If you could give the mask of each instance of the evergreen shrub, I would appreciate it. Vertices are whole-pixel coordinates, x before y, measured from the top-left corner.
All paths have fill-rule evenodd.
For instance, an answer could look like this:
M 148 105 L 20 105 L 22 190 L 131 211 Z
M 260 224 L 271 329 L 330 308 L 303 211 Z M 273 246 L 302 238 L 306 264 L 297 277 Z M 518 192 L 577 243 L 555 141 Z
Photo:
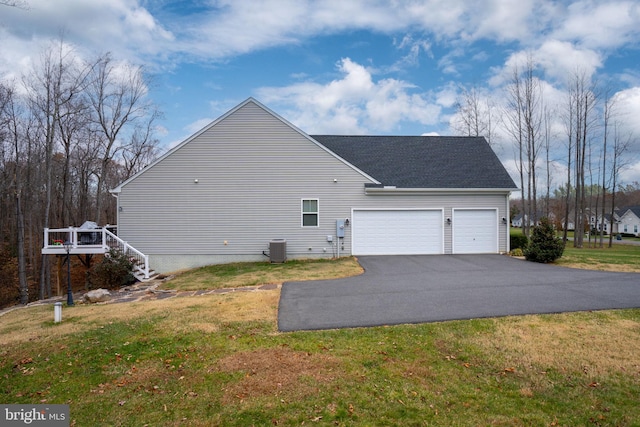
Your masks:
M 518 233 L 516 234 L 511 234 L 510 237 L 510 248 L 511 250 L 518 249 L 524 249 L 527 245 L 529 243 L 529 239 L 524 234 Z
M 133 283 L 135 279 L 132 274 L 133 266 L 133 262 L 123 253 L 112 248 L 105 256 L 100 263 L 96 264 L 92 269 L 92 274 L 91 283 L 96 285 L 101 288 L 106 289 L 115 289 Z
M 544 263 L 552 262 L 561 257 L 564 250 L 564 244 L 561 238 L 556 237 L 554 228 L 550 221 L 546 218 L 542 218 L 538 226 L 533 227 L 531 238 L 528 245 L 524 250 L 525 259 L 529 261 Z

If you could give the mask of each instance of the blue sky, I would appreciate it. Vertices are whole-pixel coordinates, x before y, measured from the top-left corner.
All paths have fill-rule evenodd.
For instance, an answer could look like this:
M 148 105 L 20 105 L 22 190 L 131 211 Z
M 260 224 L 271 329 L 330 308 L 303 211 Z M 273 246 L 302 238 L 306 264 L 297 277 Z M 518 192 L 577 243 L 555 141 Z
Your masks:
M 619 102 L 621 129 L 640 137 L 640 2 L 619 0 L 550 1 L 546 0 L 418 0 L 395 1 L 351 0 L 177 1 L 169 0 L 20 0 L 29 7 L 23 9 L 0 6 L 0 78 L 17 79 L 36 61 L 47 40 L 56 39 L 61 31 L 78 56 L 88 58 L 97 53 L 111 51 L 116 59 L 142 65 L 155 77 L 149 94 L 165 114 L 156 132 L 165 147 L 173 146 L 251 95 L 309 134 L 452 134 L 451 124 L 455 117 L 455 103 L 461 87 L 474 85 L 496 108 L 498 118 L 511 67 L 530 54 L 544 84 L 544 99 L 561 109 L 567 76 L 579 69 L 614 88 Z M 497 126 L 493 147 L 509 170 L 513 172 L 513 151 L 510 139 Z M 628 165 L 622 176 L 624 182 L 640 181 L 640 144 L 636 139 L 627 154 Z M 558 159 L 562 149 L 562 124 L 556 123 Z M 560 160 L 553 171 L 560 180 L 564 172 Z

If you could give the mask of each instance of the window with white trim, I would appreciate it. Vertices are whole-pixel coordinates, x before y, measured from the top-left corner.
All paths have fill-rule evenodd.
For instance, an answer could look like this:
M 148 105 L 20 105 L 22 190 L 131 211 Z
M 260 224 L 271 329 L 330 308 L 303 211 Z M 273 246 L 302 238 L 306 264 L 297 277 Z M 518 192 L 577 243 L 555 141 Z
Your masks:
M 318 227 L 319 223 L 319 199 L 302 199 L 302 227 Z

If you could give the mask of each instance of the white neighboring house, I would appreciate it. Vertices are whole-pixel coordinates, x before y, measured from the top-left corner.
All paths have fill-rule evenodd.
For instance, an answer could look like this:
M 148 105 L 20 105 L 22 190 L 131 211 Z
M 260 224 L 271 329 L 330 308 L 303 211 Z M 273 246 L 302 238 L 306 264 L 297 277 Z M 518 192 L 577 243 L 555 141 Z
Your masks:
M 512 227 L 521 228 L 523 227 L 523 223 L 524 223 L 522 214 L 515 215 L 511 222 Z
M 633 206 L 621 210 L 622 214 L 618 225 L 618 232 L 623 233 L 633 234 L 637 237 L 640 236 L 640 206 Z
M 522 214 L 518 214 L 511 220 L 512 227 L 522 228 L 524 223 L 526 223 L 528 216 Z M 540 220 L 545 217 L 552 221 L 555 221 L 555 215 L 551 212 L 548 216 L 540 212 L 538 215 L 537 225 L 531 218 L 529 221 L 529 227 L 533 227 L 540 224 Z
M 620 218 L 617 212 L 613 216 L 613 222 L 611 218 L 611 214 L 605 214 L 604 218 L 600 215 L 591 215 L 590 222 L 591 228 L 600 231 L 601 227 L 603 227 L 605 233 L 610 234 L 610 233 L 617 234 L 619 231 L 619 224 Z
M 611 219 L 611 214 L 606 213 L 603 220 L 602 215 L 595 215 L 585 216 L 584 220 L 589 222 L 589 228 L 593 230 L 594 229 L 599 231 L 600 227 L 604 227 L 604 231 L 608 234 L 613 232 L 614 234 L 618 232 L 619 212 L 615 212 L 613 218 L 613 222 Z M 572 211 L 569 216 L 569 220 L 566 224 L 568 230 L 575 230 L 575 225 L 574 221 L 575 215 Z M 564 218 L 562 223 L 565 224 Z

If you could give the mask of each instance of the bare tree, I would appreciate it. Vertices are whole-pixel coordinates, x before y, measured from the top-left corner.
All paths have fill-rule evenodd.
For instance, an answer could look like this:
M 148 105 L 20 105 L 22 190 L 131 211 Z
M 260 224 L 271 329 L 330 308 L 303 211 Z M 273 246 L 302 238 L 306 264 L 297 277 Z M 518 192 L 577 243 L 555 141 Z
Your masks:
M 128 64 L 119 64 L 114 61 L 109 53 L 97 59 L 93 69 L 88 94 L 89 101 L 92 111 L 92 120 L 100 137 L 100 160 L 97 177 L 97 189 L 95 217 L 96 222 L 100 223 L 102 216 L 103 192 L 106 176 L 110 173 L 109 168 L 113 163 L 114 158 L 124 150 L 131 142 L 137 126 L 146 127 L 145 123 L 150 123 L 157 117 L 156 108 L 147 98 L 148 88 L 149 83 L 143 72 L 142 67 L 135 67 Z
M 59 208 L 58 218 L 61 218 L 63 224 L 67 225 L 72 224 L 72 217 L 74 217 L 74 207 L 72 193 L 72 153 L 78 150 L 78 146 L 86 144 L 86 131 L 89 127 L 88 109 L 81 96 L 79 96 L 62 106 L 59 120 L 57 121 L 59 136 L 63 151 L 64 157 L 63 162 L 61 185 L 62 185 Z
M 544 214 L 548 219 L 551 213 L 550 202 L 552 183 L 552 175 L 551 171 L 553 166 L 553 162 L 551 158 L 552 147 L 554 138 L 551 125 L 552 123 L 551 110 L 545 106 L 542 117 L 543 123 L 543 134 L 542 134 L 546 168 L 546 187 L 544 209 Z
M 98 134 L 89 127 L 82 129 L 78 138 L 82 143 L 77 144 L 71 154 L 72 156 L 71 162 L 75 175 L 75 204 L 78 208 L 74 210 L 73 222 L 77 224 L 81 221 L 92 219 L 95 212 L 95 199 L 96 177 L 98 176 L 100 139 Z
M 148 121 L 136 127 L 131 137 L 130 142 L 125 148 L 122 153 L 122 158 L 125 175 L 121 180 L 126 180 L 141 170 L 157 157 L 159 153 L 159 141 L 153 136 L 155 120 L 160 114 L 156 111 Z
M 543 140 L 542 141 L 541 134 L 544 108 L 541 89 L 539 80 L 535 75 L 535 65 L 531 56 L 529 56 L 527 62 L 524 75 L 524 94 L 523 115 L 526 132 L 526 152 L 529 172 L 527 189 L 529 202 L 531 205 L 531 214 L 534 224 L 537 224 L 539 213 L 537 204 L 538 198 L 537 194 L 538 180 L 538 162 Z
M 612 152 L 613 156 L 611 167 L 612 197 L 611 208 L 610 212 L 612 225 L 614 219 L 615 211 L 616 193 L 616 189 L 620 172 L 629 164 L 630 159 L 625 159 L 623 155 L 631 145 L 637 142 L 637 138 L 633 134 L 629 133 L 624 136 L 620 135 L 618 123 L 613 123 L 613 148 Z M 609 238 L 609 247 L 612 247 L 613 235 L 613 225 Z
M 491 145 L 493 135 L 492 110 L 493 106 L 487 97 L 483 97 L 478 88 L 474 86 L 469 88 L 462 87 L 456 106 L 456 115 L 452 125 L 454 131 L 458 134 L 468 136 L 484 136 Z
M 520 177 L 523 223 L 523 232 L 528 236 L 531 223 L 536 223 L 538 219 L 537 196 L 539 157 L 543 140 L 541 136 L 544 107 L 539 81 L 535 74 L 535 64 L 531 56 L 529 56 L 522 73 L 517 65 L 513 69 L 510 83 L 507 88 L 506 97 L 507 103 L 502 116 L 504 126 L 513 139 L 516 159 L 516 164 Z
M 569 84 L 569 91 L 567 101 L 567 114 L 565 118 L 569 141 L 569 151 L 573 147 L 574 176 L 575 190 L 574 213 L 575 234 L 574 239 L 574 247 L 583 247 L 586 209 L 586 196 L 585 177 L 588 142 L 594 126 L 594 111 L 597 99 L 595 93 L 593 84 L 584 71 L 577 71 L 571 78 Z
M 153 135 L 159 112 L 147 98 L 148 82 L 141 68 L 118 63 L 105 54 L 92 62 L 82 61 L 61 38 L 45 48 L 30 72 L 21 77 L 24 90 L 16 90 L 15 85 L 0 83 L 0 236 L 1 250 L 17 254 L 17 272 L 9 278 L 3 277 L 3 282 L 20 285 L 0 293 L 1 304 L 19 299 L 24 303 L 35 297 L 43 298 L 52 294 L 48 257 L 41 254 L 43 227 L 76 225 L 82 220 L 106 218 L 115 213 L 113 199 L 106 191 L 142 169 L 158 154 L 158 141 Z M 39 286 L 36 292 L 30 291 L 35 285 Z
M 53 157 L 61 115 L 65 114 L 65 108 L 83 89 L 85 73 L 80 71 L 73 51 L 60 38 L 56 43 L 52 44 L 42 53 L 39 64 L 23 82 L 28 92 L 30 106 L 32 113 L 40 120 L 45 151 L 45 179 L 44 228 L 49 227 L 52 203 L 53 173 Z M 44 298 L 46 293 L 47 271 L 47 259 L 44 254 L 42 258 L 40 284 L 40 298 Z
M 611 120 L 613 115 L 613 111 L 615 106 L 615 99 L 610 96 L 610 91 L 607 87 L 604 92 L 603 119 L 603 135 L 602 160 L 602 167 L 601 174 L 602 184 L 601 188 L 603 201 L 600 214 L 599 246 L 603 248 L 604 230 L 604 226 L 606 211 L 607 177 L 607 160 L 608 140 L 610 129 Z M 611 229 L 609 230 L 610 234 L 613 232 L 613 214 L 610 219 Z M 615 188 L 613 188 L 613 192 L 615 193 Z
M 0 85 L 0 123 L 7 130 L 6 134 L 13 144 L 14 161 L 12 185 L 14 194 L 15 206 L 16 232 L 16 249 L 18 261 L 18 274 L 20 301 L 21 305 L 29 303 L 29 286 L 27 281 L 25 251 L 25 221 L 22 202 L 22 192 L 21 159 L 20 140 L 22 132 L 20 108 L 17 103 L 15 97 L 14 89 Z
M 527 237 L 529 234 L 529 222 L 530 218 L 529 211 L 529 206 L 525 197 L 525 168 L 526 166 L 524 161 L 525 143 L 523 120 L 521 106 L 523 102 L 523 94 L 521 77 L 517 64 L 513 70 L 510 84 L 507 89 L 507 104 L 503 112 L 502 117 L 503 123 L 507 131 L 514 140 L 514 148 L 516 160 L 516 165 L 519 175 L 521 199 L 521 207 L 520 212 L 522 216 L 523 232 Z

